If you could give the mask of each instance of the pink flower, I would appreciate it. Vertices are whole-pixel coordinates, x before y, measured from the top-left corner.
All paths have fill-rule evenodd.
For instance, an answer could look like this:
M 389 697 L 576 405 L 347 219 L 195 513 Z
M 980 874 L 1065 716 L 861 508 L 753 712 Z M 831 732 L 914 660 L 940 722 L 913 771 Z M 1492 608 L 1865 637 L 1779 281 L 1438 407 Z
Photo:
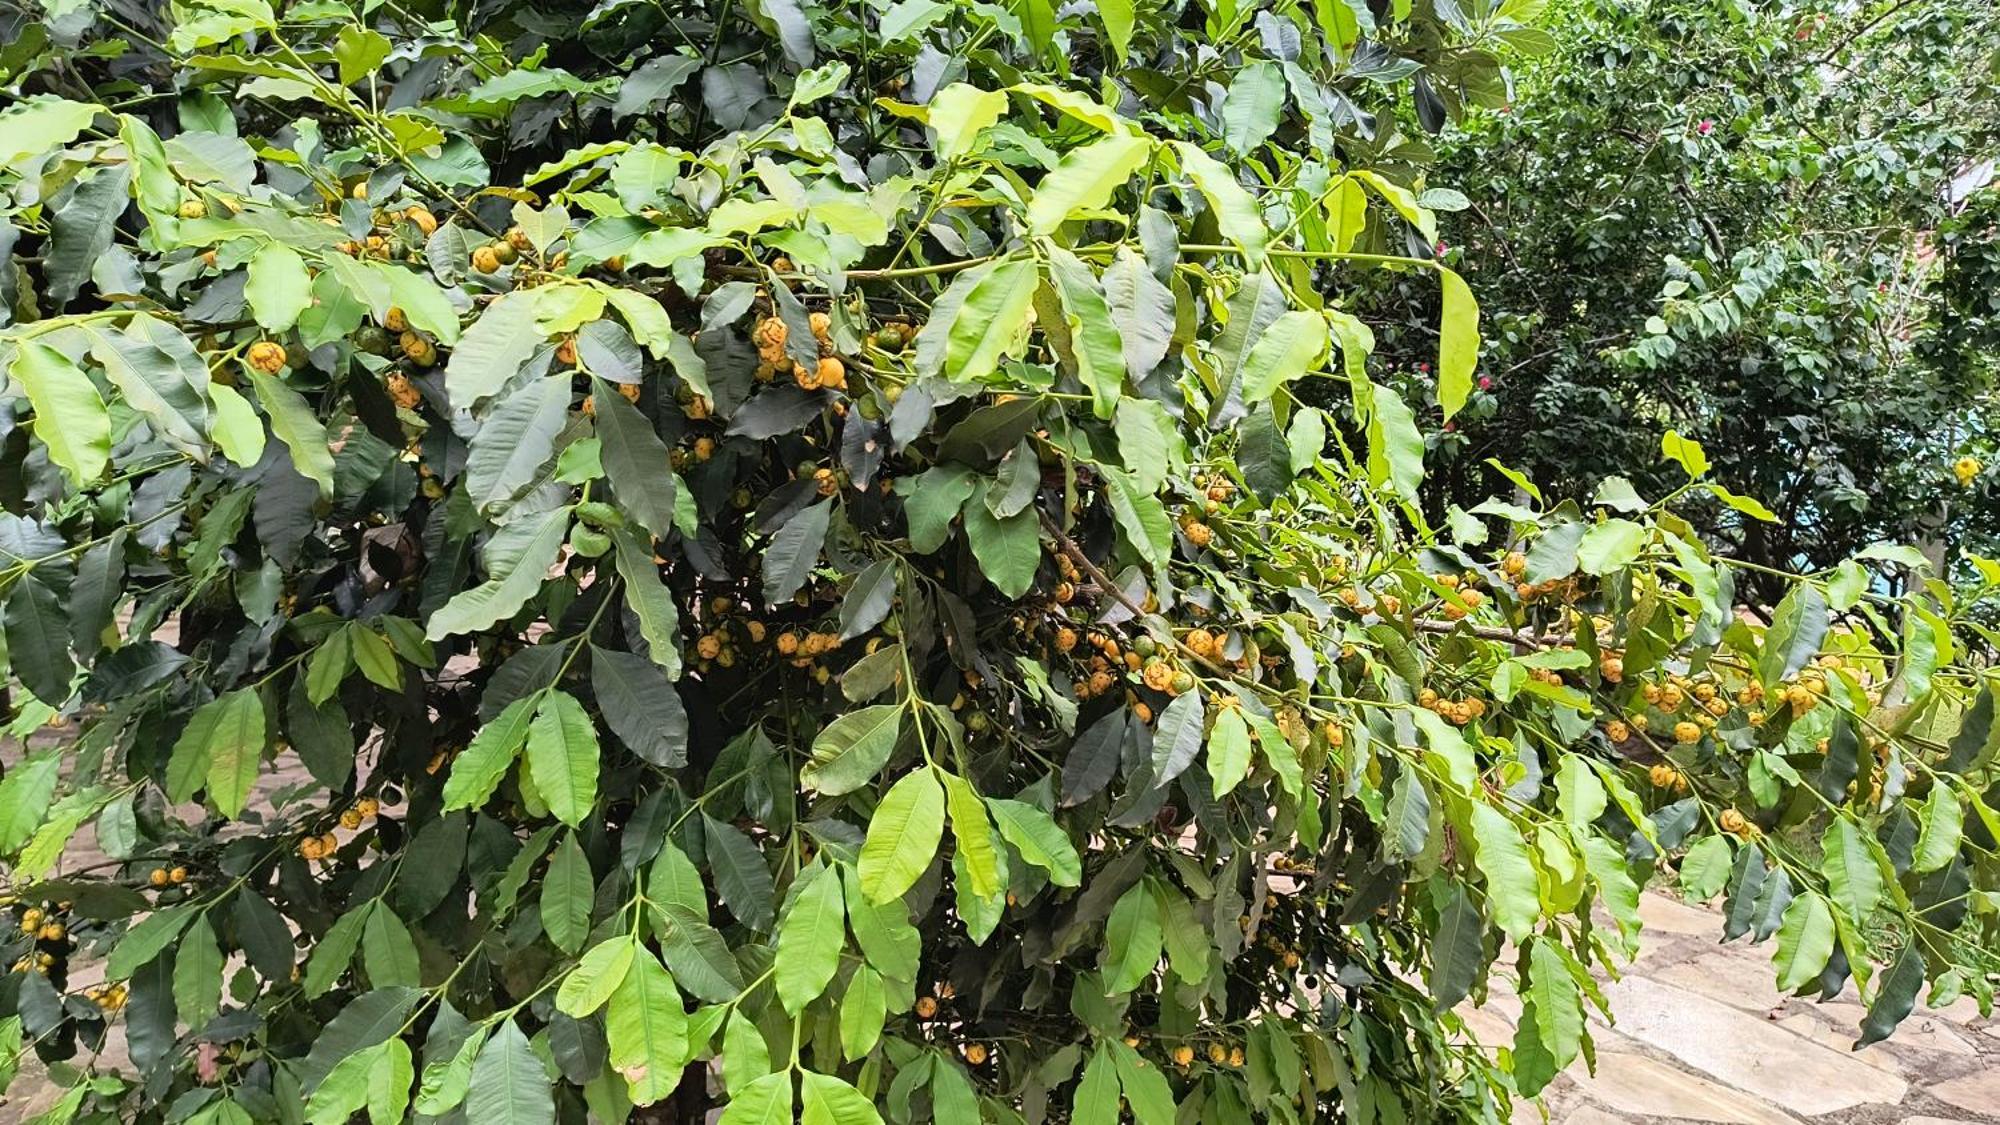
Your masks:
M 1705 119 L 1697 124 L 1697 130 L 1701 135 L 1706 136 L 1712 133 L 1714 128 L 1714 121 Z
M 1448 248 L 1447 243 L 1442 240 L 1438 240 L 1435 245 L 1434 251 L 1436 255 L 1441 256 L 1447 252 Z
M 1419 363 L 1417 366 L 1417 371 L 1422 374 L 1427 375 L 1430 373 L 1431 368 L 1428 363 Z
M 1491 391 L 1493 384 L 1493 380 L 1487 376 L 1481 376 L 1478 380 L 1477 385 L 1480 390 L 1485 391 Z

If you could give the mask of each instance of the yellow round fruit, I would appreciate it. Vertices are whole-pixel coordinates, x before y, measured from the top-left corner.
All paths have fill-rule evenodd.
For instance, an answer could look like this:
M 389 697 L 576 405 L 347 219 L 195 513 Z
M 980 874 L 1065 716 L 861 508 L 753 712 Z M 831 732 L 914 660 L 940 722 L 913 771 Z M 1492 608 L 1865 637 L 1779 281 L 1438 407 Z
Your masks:
M 254 370 L 267 375 L 275 375 L 284 370 L 287 364 L 286 350 L 283 345 L 271 340 L 260 340 L 250 346 L 246 354 L 246 360 Z

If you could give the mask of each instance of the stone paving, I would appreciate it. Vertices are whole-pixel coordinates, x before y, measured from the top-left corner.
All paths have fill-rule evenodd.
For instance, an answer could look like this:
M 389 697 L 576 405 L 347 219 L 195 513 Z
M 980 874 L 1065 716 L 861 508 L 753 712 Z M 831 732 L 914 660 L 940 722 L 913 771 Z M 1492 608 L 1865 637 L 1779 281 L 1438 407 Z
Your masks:
M 1941 1011 L 1918 1010 L 1888 1040 L 1856 1053 L 1851 1048 L 1865 1009 L 1852 988 L 1826 1004 L 1793 998 L 1776 991 L 1770 958 L 1775 944 L 1718 943 L 1722 919 L 1711 911 L 1649 893 L 1642 901 L 1642 957 L 1604 990 L 1616 1017 L 1610 1025 L 1593 1018 L 1598 1057 L 1595 1075 L 1579 1068 L 1557 1080 L 1536 1105 L 1517 1106 L 1516 1123 L 1547 1121 L 1562 1125 L 1680 1125 L 1685 1122 L 1760 1125 L 2000 1125 L 2000 1019 L 1983 1019 L 1969 999 Z M 1484 1007 L 1464 1012 L 1475 1035 L 1488 1047 L 1510 1044 L 1520 1004 L 1512 996 L 1494 995 Z

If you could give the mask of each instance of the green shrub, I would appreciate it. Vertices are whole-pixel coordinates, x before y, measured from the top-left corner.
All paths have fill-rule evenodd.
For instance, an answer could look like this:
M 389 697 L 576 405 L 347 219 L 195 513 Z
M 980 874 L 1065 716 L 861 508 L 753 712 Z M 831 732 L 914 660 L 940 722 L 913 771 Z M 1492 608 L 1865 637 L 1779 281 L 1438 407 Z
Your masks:
M 50 1120 L 531 1122 L 596 1118 L 779 1120 L 1496 1120 L 1586 1053 L 1594 971 L 1634 952 L 1640 887 L 1665 875 L 1698 900 L 1727 894 L 1729 936 L 1775 937 L 1782 987 L 1830 994 L 1857 980 L 1879 1040 L 1919 997 L 1991 996 L 1980 953 L 1995 907 L 1992 691 L 1957 660 L 1960 605 L 1871 595 L 1872 573 L 1922 562 L 1894 548 L 1794 583 L 1767 629 L 1731 612 L 1738 568 L 1708 553 L 1673 507 L 1719 496 L 1698 444 L 1669 440 L 1678 485 L 1650 501 L 1614 483 L 1590 506 L 1491 502 L 1429 527 L 1416 407 L 1370 375 L 1371 329 L 1339 306 L 1359 270 L 1396 270 L 1441 286 L 1438 408 L 1462 406 L 1478 359 L 1477 311 L 1462 280 L 1427 257 L 1436 232 L 1418 132 L 1502 95 L 1496 50 L 1541 44 L 1530 4 L 1183 8 L 722 3 L 478 12 L 225 0 L 149 27 L 125 9 L 65 8 L 19 30 L 5 56 L 31 95 L 0 115 L 7 248 L 0 501 L 13 733 L 30 747 L 0 782 L 0 837 L 20 922 L 0 1000 L 7 1058 L 34 1051 L 63 1092 Z M 1499 986 L 1527 1002 L 1511 1052 L 1478 1052 L 1454 1008 Z M 1310 378 L 1342 390 L 1326 410 L 1293 395 Z M 1823 861 L 1784 843 L 1809 824 Z

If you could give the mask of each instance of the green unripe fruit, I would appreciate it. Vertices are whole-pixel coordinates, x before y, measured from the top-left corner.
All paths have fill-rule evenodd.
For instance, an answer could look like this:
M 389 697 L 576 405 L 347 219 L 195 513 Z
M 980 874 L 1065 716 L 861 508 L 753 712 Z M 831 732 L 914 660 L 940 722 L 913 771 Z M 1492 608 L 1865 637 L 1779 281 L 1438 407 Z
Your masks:
M 577 505 L 576 512 L 579 519 L 593 527 L 603 529 L 617 529 L 625 526 L 625 518 L 613 505 L 599 501 L 587 501 Z
M 599 557 L 609 550 L 611 543 L 610 537 L 603 532 L 580 522 L 570 532 L 569 545 L 576 554 L 589 558 Z

